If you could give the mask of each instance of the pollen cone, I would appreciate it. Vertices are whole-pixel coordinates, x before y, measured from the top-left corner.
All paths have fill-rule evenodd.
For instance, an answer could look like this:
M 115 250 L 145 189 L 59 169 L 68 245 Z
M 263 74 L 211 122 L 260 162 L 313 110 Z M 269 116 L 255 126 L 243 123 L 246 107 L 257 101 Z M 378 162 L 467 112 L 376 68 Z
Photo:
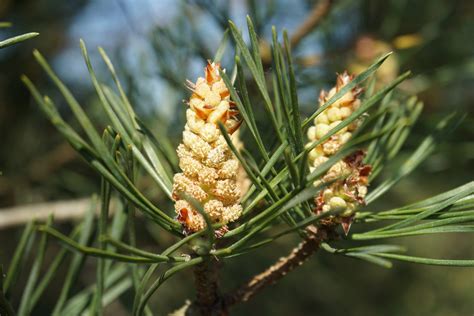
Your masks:
M 237 175 L 239 168 L 239 162 L 233 155 L 218 127 L 218 122 L 222 122 L 229 134 L 233 134 L 240 126 L 240 121 L 237 117 L 238 113 L 234 104 L 230 99 L 230 94 L 219 73 L 220 65 L 209 62 L 205 69 L 205 76 L 197 79 L 196 83 L 188 82 L 188 86 L 193 92 L 188 103 L 189 107 L 186 112 L 186 123 L 183 133 L 183 142 L 176 148 L 182 173 L 174 174 L 173 195 L 177 217 L 187 233 L 194 232 L 205 228 L 206 224 L 204 218 L 185 200 L 180 197 L 182 193 L 192 197 L 200 202 L 212 222 L 226 224 L 235 220 L 241 215 L 242 209 L 240 204 L 241 192 L 237 183 Z
M 320 213 L 338 209 L 343 211 L 341 215 L 332 219 L 338 222 L 342 222 L 346 235 L 350 227 L 356 207 L 365 203 L 364 198 L 367 192 L 368 179 L 371 169 L 369 165 L 363 164 L 365 153 L 359 150 L 334 164 L 317 184 L 321 181 L 329 182 L 339 178 L 343 178 L 332 183 L 315 198 L 316 207 L 315 212 Z M 316 117 L 313 125 L 308 130 L 308 147 L 325 136 L 331 130 L 352 114 L 362 104 L 358 97 L 361 92 L 360 88 L 355 87 L 340 98 Z M 351 138 L 353 133 L 360 124 L 360 120 L 352 123 L 313 149 L 309 155 L 310 172 L 318 167 L 339 151 L 344 144 Z M 352 81 L 353 77 L 345 73 L 338 75 L 336 85 L 328 92 L 322 91 L 319 99 L 320 107 L 325 103 L 345 86 Z

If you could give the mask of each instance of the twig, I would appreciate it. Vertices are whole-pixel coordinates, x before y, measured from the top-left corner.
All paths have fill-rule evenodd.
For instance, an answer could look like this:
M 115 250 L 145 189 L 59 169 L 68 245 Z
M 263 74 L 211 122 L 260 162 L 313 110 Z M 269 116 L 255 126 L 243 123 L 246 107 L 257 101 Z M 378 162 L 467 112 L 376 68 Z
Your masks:
M 253 277 L 245 284 L 233 291 L 225 297 L 225 304 L 228 308 L 233 305 L 247 301 L 260 291 L 267 286 L 275 283 L 281 279 L 290 272 L 300 266 L 318 250 L 322 242 L 328 238 L 328 232 L 327 228 L 316 228 L 315 226 L 311 226 L 306 229 L 308 236 L 295 248 L 291 252 L 288 256 L 280 258 L 278 262 L 271 266 L 261 273 Z
M 335 0 L 320 0 L 313 8 L 309 15 L 292 36 L 291 35 L 290 41 L 292 48 L 296 47 L 304 37 L 310 33 L 322 20 L 329 12 L 331 7 Z
M 307 236 L 297 247 L 292 250 L 288 256 L 280 258 L 278 262 L 271 266 L 261 273 L 253 277 L 243 285 L 223 296 L 219 294 L 218 279 L 218 262 L 214 259 L 200 265 L 195 268 L 196 297 L 198 297 L 194 303 L 187 302 L 182 308 L 169 315 L 173 316 L 218 315 L 223 316 L 228 315 L 228 309 L 234 305 L 248 301 L 252 297 L 267 286 L 277 282 L 293 270 L 300 266 L 320 248 L 321 243 L 333 237 L 334 229 L 334 225 L 328 223 L 327 226 L 319 227 L 312 225 L 306 228 Z
M 45 220 L 53 212 L 55 221 L 56 222 L 73 220 L 82 218 L 87 210 L 91 207 L 91 198 L 82 198 L 80 199 L 66 200 L 34 204 L 30 204 L 0 209 L 0 230 L 7 228 L 25 224 L 31 220 L 36 219 L 40 221 Z M 117 205 L 117 201 L 112 200 L 112 205 Z M 112 210 L 115 207 L 111 207 Z
M 311 11 L 307 17 L 290 38 L 290 45 L 292 49 L 298 46 L 302 39 L 308 35 L 323 19 L 329 12 L 333 3 L 336 1 L 334 0 L 321 0 L 316 3 Z M 260 43 L 260 49 L 262 61 L 265 66 L 270 66 L 272 61 L 272 57 L 270 44 L 262 39 Z
M 196 266 L 194 270 L 196 294 L 196 300 L 188 313 L 189 314 L 193 314 L 197 311 L 192 312 L 193 308 L 198 311 L 198 314 L 203 315 L 228 315 L 219 292 L 219 277 L 218 272 L 219 268 L 219 264 L 215 258 L 210 258 L 197 266 Z

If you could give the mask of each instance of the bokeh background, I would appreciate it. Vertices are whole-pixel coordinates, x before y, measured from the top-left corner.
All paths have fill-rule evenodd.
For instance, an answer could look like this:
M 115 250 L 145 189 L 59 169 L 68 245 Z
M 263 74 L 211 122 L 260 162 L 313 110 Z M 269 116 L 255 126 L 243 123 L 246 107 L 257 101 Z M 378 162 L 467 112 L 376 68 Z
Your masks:
M 30 55 L 34 48 L 40 49 L 101 129 L 104 121 L 78 46 L 80 37 L 86 41 L 97 73 L 107 79 L 106 70 L 95 47 L 102 46 L 109 53 L 137 111 L 154 130 L 165 131 L 177 145 L 184 116 L 185 78 L 194 78 L 201 72 L 206 60 L 213 58 L 229 19 L 244 28 L 246 14 L 252 16 L 261 40 L 262 59 L 271 67 L 267 49 L 273 25 L 293 36 L 319 1 L 249 0 L 218 1 L 128 0 L 0 0 L 0 21 L 12 22 L 13 27 L 0 29 L 0 39 L 24 32 L 37 31 L 42 35 L 32 40 L 0 51 L 0 212 L 18 205 L 34 205 L 47 201 L 66 201 L 88 196 L 98 191 L 100 179 L 80 159 L 43 116 L 18 78 L 25 73 L 53 98 L 57 93 Z M 329 12 L 320 24 L 294 45 L 299 95 L 305 114 L 314 111 L 320 89 L 331 87 L 336 73 L 348 69 L 352 72 L 359 72 L 384 51 L 395 51 L 380 73 L 381 83 L 410 68 L 415 75 L 399 88 L 406 94 L 417 94 L 426 106 L 400 158 L 416 146 L 438 119 L 455 111 L 466 113 L 466 118 L 429 159 L 413 174 L 401 182 L 373 207 L 382 209 L 398 206 L 424 198 L 473 180 L 474 172 L 474 2 L 467 0 L 384 0 L 333 1 Z M 474 273 L 472 269 L 421 266 L 399 263 L 388 270 L 362 262 L 321 253 L 304 266 L 274 287 L 267 289 L 250 302 L 235 309 L 235 315 L 474 315 Z M 227 262 L 223 275 L 223 288 L 231 288 L 288 251 L 297 240 L 288 237 L 256 253 Z M 414 254 L 449 258 L 459 256 L 474 258 L 474 241 L 452 234 L 438 237 L 411 238 L 405 243 Z M 160 316 L 180 306 L 184 299 L 193 297 L 190 274 L 186 272 L 169 281 L 154 297 L 152 305 Z M 8 265 L 22 226 L 0 227 L 0 263 Z M 62 284 L 59 279 L 42 299 L 36 315 L 47 315 Z M 106 310 L 109 315 L 126 315 L 131 296 L 126 294 Z M 142 247 L 153 249 L 157 242 L 146 229 L 139 240 Z M 92 273 L 86 273 L 78 282 L 76 290 L 92 282 Z M 230 45 L 222 65 L 231 66 L 233 53 Z M 66 105 L 58 100 L 59 108 L 66 117 L 71 117 Z M 152 195 L 155 188 L 144 180 L 143 187 Z M 94 271 L 94 260 L 87 260 L 86 270 Z M 66 231 L 73 225 L 65 220 L 60 228 Z M 54 245 L 48 255 L 54 256 Z

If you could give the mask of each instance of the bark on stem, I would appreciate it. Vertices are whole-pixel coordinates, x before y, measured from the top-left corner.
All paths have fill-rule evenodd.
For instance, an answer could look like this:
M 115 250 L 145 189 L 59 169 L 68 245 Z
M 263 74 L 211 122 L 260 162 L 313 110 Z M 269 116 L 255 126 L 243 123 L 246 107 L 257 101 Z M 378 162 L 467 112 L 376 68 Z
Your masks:
M 216 259 L 210 257 L 209 259 L 200 264 L 195 267 L 194 271 L 196 294 L 196 300 L 192 307 L 201 315 L 227 315 L 226 308 L 224 307 L 222 299 L 219 293 L 219 277 L 218 272 L 219 268 L 219 264 Z
M 300 266 L 318 250 L 322 242 L 328 238 L 328 230 L 324 228 L 318 228 L 314 226 L 309 226 L 306 230 L 308 234 L 306 238 L 295 248 L 291 252 L 288 256 L 280 258 L 278 262 L 271 266 L 261 273 L 255 276 L 248 282 L 237 289 L 225 298 L 225 306 L 228 307 L 242 302 L 246 302 L 261 290 L 267 286 L 275 283 L 281 279 L 296 268 Z

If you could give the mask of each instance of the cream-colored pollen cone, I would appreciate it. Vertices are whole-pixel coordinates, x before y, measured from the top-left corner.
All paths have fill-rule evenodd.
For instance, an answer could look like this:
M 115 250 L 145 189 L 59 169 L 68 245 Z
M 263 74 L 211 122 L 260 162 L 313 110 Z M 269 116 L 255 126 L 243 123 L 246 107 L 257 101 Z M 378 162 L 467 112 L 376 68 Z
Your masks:
M 230 94 L 219 73 L 220 65 L 210 62 L 205 69 L 205 77 L 199 77 L 195 83 L 188 82 L 189 87 L 193 92 L 188 103 L 189 107 L 186 112 L 186 123 L 182 142 L 177 149 L 179 160 L 179 165 L 182 171 L 174 176 L 173 191 L 173 196 L 175 200 L 175 208 L 178 218 L 187 232 L 194 232 L 205 228 L 206 224 L 202 215 L 194 209 L 190 203 L 180 197 L 183 193 L 199 201 L 212 222 L 226 224 L 236 220 L 241 215 L 242 209 L 240 204 L 241 190 L 237 182 L 240 163 L 233 155 L 218 127 L 218 122 L 222 122 L 231 135 L 238 129 L 240 122 L 236 117 L 238 112 L 230 99 Z
M 339 178 L 345 178 L 334 182 L 315 199 L 316 205 L 316 212 L 324 212 L 337 209 L 343 211 L 341 217 L 351 217 L 357 206 L 364 203 L 364 198 L 367 192 L 367 186 L 368 182 L 367 177 L 370 172 L 370 166 L 362 165 L 364 154 L 361 150 L 357 152 L 335 163 L 327 172 L 321 181 L 332 181 Z M 309 128 L 307 134 L 309 141 L 307 147 L 322 138 L 345 119 L 351 115 L 360 105 L 361 101 L 358 97 L 362 90 L 356 87 L 344 95 L 317 116 L 314 120 L 314 125 Z M 361 122 L 357 121 L 342 129 L 312 150 L 308 155 L 310 167 L 311 172 L 340 150 L 343 145 L 349 141 L 353 133 L 358 127 Z M 320 95 L 319 102 L 321 106 L 325 103 L 354 78 L 345 72 L 338 76 L 336 84 L 329 92 L 322 91 Z

